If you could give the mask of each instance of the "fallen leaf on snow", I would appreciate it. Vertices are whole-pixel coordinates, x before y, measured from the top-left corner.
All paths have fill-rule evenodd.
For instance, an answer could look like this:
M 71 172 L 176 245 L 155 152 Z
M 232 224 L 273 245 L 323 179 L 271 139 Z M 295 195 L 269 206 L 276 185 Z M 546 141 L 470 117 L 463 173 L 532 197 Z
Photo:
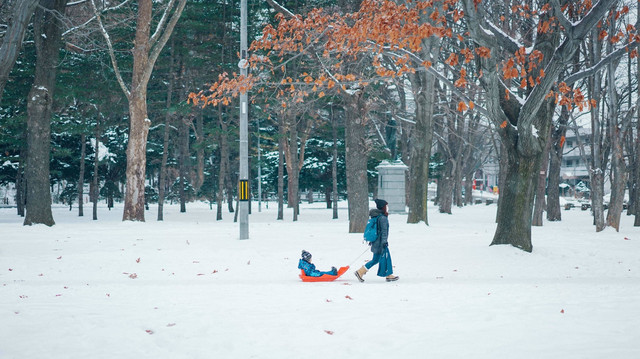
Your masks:
M 326 333 L 330 335 L 332 335 L 335 333 L 332 331 L 328 330 L 324 330 L 325 332 Z
M 151 335 L 155 333 L 151 330 L 145 330 L 146 332 L 147 333 Z
M 345 298 L 351 300 L 353 300 L 353 298 L 348 295 L 346 295 Z
M 171 323 L 167 324 L 167 327 L 172 327 L 176 325 L 176 323 Z

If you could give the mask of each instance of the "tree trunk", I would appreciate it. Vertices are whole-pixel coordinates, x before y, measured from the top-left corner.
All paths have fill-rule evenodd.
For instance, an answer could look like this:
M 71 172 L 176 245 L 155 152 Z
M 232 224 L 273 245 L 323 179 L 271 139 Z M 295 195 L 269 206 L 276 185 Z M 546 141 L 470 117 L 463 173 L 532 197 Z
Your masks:
M 456 170 L 456 165 L 455 160 L 451 158 L 447 158 L 443 175 L 440 179 L 438 185 L 442 186 L 441 189 L 439 201 L 439 212 L 442 213 L 452 214 L 453 190 L 454 187 L 453 182 L 453 174 Z
M 363 233 L 368 219 L 368 205 L 369 201 L 368 190 L 367 165 L 369 151 L 367 141 L 367 131 L 366 127 L 367 115 L 362 89 L 351 95 L 345 95 L 346 104 L 345 108 L 346 118 L 346 127 L 345 131 L 346 145 L 346 169 L 349 216 L 349 233 Z
M 25 180 L 23 173 L 24 171 L 24 163 L 26 159 L 26 151 L 23 149 L 21 149 L 20 154 L 20 158 L 16 176 L 16 195 L 17 215 L 23 217 L 25 216 Z
M 99 197 L 99 171 L 98 173 L 99 165 L 99 157 L 100 135 L 100 124 L 99 119 L 95 129 L 95 153 L 94 164 L 92 185 L 90 190 L 92 192 L 90 196 L 92 201 L 93 206 L 93 220 L 97 220 L 97 208 Z
M 144 213 L 145 209 L 145 187 L 146 155 L 147 138 L 150 124 L 150 120 L 147 117 L 147 113 L 146 92 L 133 95 L 129 102 L 130 126 L 127 150 L 126 187 L 123 220 L 138 221 L 144 221 L 145 217 Z
M 428 215 L 427 211 L 428 193 L 428 174 L 433 132 L 433 125 L 432 121 L 433 113 L 434 91 L 435 77 L 424 73 L 418 73 L 414 76 L 411 76 L 414 91 L 416 110 L 415 109 L 416 121 L 415 128 L 411 131 L 410 150 L 410 163 L 408 177 L 408 212 L 407 223 L 418 223 L 422 221 L 428 226 Z
M 150 74 L 145 74 L 149 61 L 149 38 L 152 13 L 152 0 L 140 0 L 138 4 L 135 41 L 133 51 L 133 68 L 131 90 L 128 96 L 130 118 L 128 144 L 126 152 L 127 156 L 125 203 L 124 207 L 123 220 L 138 221 L 145 221 L 145 204 L 146 150 L 148 133 L 151 121 L 147 118 L 147 85 Z
M 278 144 L 278 209 L 277 220 L 283 220 L 284 202 L 284 152 L 285 142 L 284 115 L 284 111 L 280 113 L 278 131 L 279 129 Z
M 196 137 L 196 179 L 194 182 L 194 190 L 197 195 L 204 182 L 205 153 L 204 148 L 204 122 L 203 115 L 202 111 L 199 111 L 196 118 L 196 129 L 195 133 Z
M 82 217 L 84 215 L 83 210 L 83 191 L 84 183 L 85 167 L 86 145 L 86 136 L 83 132 L 81 135 L 81 144 L 80 165 L 78 183 L 77 189 L 78 193 L 78 216 Z
M 190 160 L 189 151 L 189 128 L 185 118 L 179 121 L 179 151 L 180 155 L 179 170 L 179 187 L 180 209 L 181 214 L 186 212 L 186 204 L 187 198 L 186 187 L 189 182 L 188 177 L 188 169 Z
M 220 143 L 220 154 L 218 183 L 217 204 L 217 211 L 216 220 L 222 220 L 222 204 L 224 199 L 225 181 L 227 178 L 229 150 L 228 148 L 227 133 L 227 125 L 224 119 L 222 106 L 218 106 L 218 118 L 220 129 L 219 141 Z
M 465 204 L 469 204 L 469 205 L 473 204 L 473 183 L 475 170 L 471 172 L 470 172 L 465 175 L 465 195 L 464 200 Z
M 50 124 L 57 69 L 61 39 L 61 23 L 55 12 L 63 14 L 67 0 L 41 0 L 42 7 L 37 9 L 34 18 L 34 29 L 37 58 L 34 82 L 28 96 L 27 105 L 27 138 L 28 154 L 25 175 L 28 180 L 26 214 L 24 225 L 43 224 L 50 226 L 55 224 L 51 210 L 50 173 Z
M 288 111 L 284 111 L 286 124 L 285 127 L 287 134 L 284 143 L 285 164 L 286 163 L 288 183 L 288 207 L 293 209 L 293 221 L 298 221 L 299 205 L 300 200 L 299 195 L 299 152 L 297 123 L 295 116 Z
M 133 52 L 133 63 L 131 89 L 127 92 L 121 78 L 119 78 L 119 83 L 127 95 L 129 106 L 130 125 L 127 152 L 126 187 L 123 220 L 144 221 L 145 195 L 146 148 L 148 132 L 151 122 L 148 118 L 147 107 L 147 86 L 156 60 L 167 41 L 184 8 L 186 0 L 180 0 L 175 4 L 176 8 L 172 9 L 167 8 L 166 11 L 173 10 L 163 32 L 158 29 L 153 38 L 150 38 L 150 27 L 152 20 L 152 12 L 153 4 L 152 0 L 138 0 L 138 6 L 136 22 L 136 29 Z M 112 53 L 112 63 L 116 61 Z M 108 39 L 106 32 L 104 37 Z
M 609 207 L 606 220 L 608 225 L 619 231 L 621 214 L 623 209 L 624 194 L 627 181 L 627 173 L 623 150 L 624 131 L 620 128 L 625 126 L 620 123 L 618 103 L 618 95 L 616 90 L 615 77 L 616 67 L 612 62 L 608 66 L 608 84 L 607 88 L 608 94 L 609 109 L 608 113 L 609 133 L 611 140 L 610 142 L 612 147 L 611 156 L 611 193 Z M 611 50 L 611 43 L 607 41 L 607 46 L 609 53 Z
M 551 142 L 548 138 L 547 145 L 542 155 L 540 169 L 537 175 L 535 200 L 532 224 L 534 226 L 543 226 L 544 211 L 546 207 L 545 194 L 549 160 L 549 155 Z M 550 138 L 551 133 L 547 134 Z
M 332 168 L 332 189 L 333 211 L 333 219 L 338 219 L 338 192 L 337 159 L 338 155 L 337 136 L 337 125 L 335 117 L 333 117 L 332 120 L 333 149 Z M 333 115 L 333 107 L 332 109 L 332 117 Z
M 25 33 L 36 8 L 40 0 L 15 0 L 9 19 L 11 21 L 7 25 L 6 30 L 0 44 L 0 101 L 1 103 L 4 88 L 7 82 L 12 69 L 19 55 Z
M 640 105 L 636 104 L 636 127 L 635 150 L 635 158 L 634 173 L 635 197 L 634 195 L 635 211 L 634 226 L 640 226 Z M 640 61 L 637 61 L 636 66 L 636 83 L 640 83 Z M 637 9 L 637 20 L 636 27 L 637 29 L 640 21 L 640 6 Z M 638 93 L 640 96 L 640 85 L 638 88 Z
M 171 41 L 169 59 L 170 63 L 169 68 L 170 73 L 167 87 L 166 108 L 163 137 L 163 152 L 160 169 L 158 188 L 158 206 L 157 221 L 163 221 L 163 213 L 164 201 L 166 194 L 166 187 L 167 167 L 169 148 L 169 138 L 171 125 L 173 89 L 175 82 L 174 68 L 175 60 L 175 41 L 173 37 Z
M 533 205 L 537 174 L 540 168 L 538 157 L 522 157 L 513 146 L 507 146 L 507 150 L 502 152 L 502 156 L 506 157 L 505 180 L 500 187 L 500 204 L 498 208 L 496 231 L 491 245 L 508 244 L 528 252 L 532 252 L 531 228 Z
M 561 168 L 567 125 L 569 118 L 569 112 L 564 105 L 561 110 L 561 114 L 558 120 L 558 124 L 552 132 L 551 139 L 551 147 L 549 155 L 550 159 L 548 180 L 547 199 L 547 221 L 561 221 L 560 192 L 559 188 L 561 177 Z

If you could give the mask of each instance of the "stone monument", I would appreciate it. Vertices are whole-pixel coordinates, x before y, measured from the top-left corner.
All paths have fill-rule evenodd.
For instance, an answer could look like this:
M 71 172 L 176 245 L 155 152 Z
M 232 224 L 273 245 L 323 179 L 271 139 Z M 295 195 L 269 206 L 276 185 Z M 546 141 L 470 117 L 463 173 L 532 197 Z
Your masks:
M 398 160 L 389 161 L 384 160 L 375 168 L 378 172 L 378 198 L 385 199 L 388 203 L 388 209 L 389 213 L 406 213 L 405 177 L 408 168 L 402 161 Z

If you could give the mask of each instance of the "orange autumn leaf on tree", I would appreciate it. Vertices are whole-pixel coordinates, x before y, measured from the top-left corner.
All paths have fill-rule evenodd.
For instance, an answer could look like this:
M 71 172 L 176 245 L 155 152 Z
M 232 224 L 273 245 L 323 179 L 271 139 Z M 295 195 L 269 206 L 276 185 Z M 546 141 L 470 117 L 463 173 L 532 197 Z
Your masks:
M 506 120 L 504 121 L 500 124 L 500 128 L 504 128 L 503 129 L 507 127 L 507 122 Z
M 465 78 L 467 74 L 465 69 L 461 69 L 460 73 L 460 77 L 459 79 L 455 81 L 454 85 L 457 87 L 462 87 L 466 86 L 467 82 L 466 78 Z
M 467 110 L 467 105 L 462 101 L 461 100 L 458 104 L 457 109 L 459 112 L 463 112 Z
M 480 47 L 475 49 L 477 55 L 481 57 L 482 58 L 489 58 L 490 56 L 491 51 L 489 48 L 485 47 Z
M 457 54 L 453 53 L 445 60 L 446 61 L 444 62 L 453 67 L 457 65 L 459 63 Z
M 562 148 L 563 148 L 563 146 L 565 142 L 565 136 L 563 136 L 565 135 L 561 136 L 559 143 L 559 147 Z

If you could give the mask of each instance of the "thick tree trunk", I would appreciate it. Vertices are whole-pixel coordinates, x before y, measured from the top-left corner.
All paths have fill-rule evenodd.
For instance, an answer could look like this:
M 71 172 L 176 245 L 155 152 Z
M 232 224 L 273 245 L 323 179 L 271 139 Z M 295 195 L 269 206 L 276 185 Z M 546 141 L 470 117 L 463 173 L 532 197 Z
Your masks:
M 37 9 L 34 18 L 34 29 L 37 57 L 35 79 L 27 99 L 27 138 L 28 154 L 25 175 L 28 180 L 27 193 L 26 216 L 23 225 L 42 224 L 50 226 L 55 224 L 51 210 L 50 173 L 50 123 L 53 99 L 55 88 L 56 71 L 58 63 L 61 35 L 61 22 L 54 12 L 64 13 L 66 0 L 41 0 L 41 7 Z
M 78 193 L 78 216 L 82 217 L 84 215 L 83 210 L 83 203 L 84 205 L 83 196 L 84 183 L 85 169 L 86 143 L 86 136 L 83 132 L 81 135 L 81 144 L 80 165 L 78 181 L 77 189 Z
M 471 172 L 466 174 L 465 177 L 465 183 L 464 187 L 465 189 L 465 194 L 464 199 L 465 205 L 468 204 L 470 205 L 473 204 L 473 182 L 475 170 Z
M 500 204 L 498 208 L 496 231 L 491 245 L 509 244 L 528 252 L 532 252 L 531 228 L 533 205 L 535 193 L 537 174 L 540 168 L 540 162 L 538 157 L 526 157 L 520 156 L 515 148 L 507 146 L 507 150 L 501 154 L 506 157 L 505 181 L 501 183 L 500 192 Z
M 19 55 L 25 33 L 36 8 L 40 0 L 15 0 L 4 35 L 0 41 L 0 101 L 1 103 L 4 88 L 8 80 L 9 75 Z
M 624 158 L 623 139 L 624 135 L 621 129 L 623 125 L 619 123 L 618 112 L 618 104 L 617 100 L 618 96 L 615 84 L 615 76 L 616 66 L 609 64 L 607 77 L 608 81 L 607 92 L 608 90 L 609 114 L 609 134 L 611 138 L 611 144 L 612 148 L 611 155 L 611 193 L 609 207 L 606 220 L 608 225 L 619 231 L 621 214 L 623 210 L 623 203 L 627 180 L 627 172 Z M 610 51 L 611 43 L 607 45 Z
M 418 91 L 415 95 L 416 101 L 416 124 L 411 134 L 410 147 L 410 163 L 408 177 L 408 212 L 407 223 L 417 223 L 422 221 L 428 226 L 427 200 L 428 202 L 428 174 L 433 132 L 433 125 L 432 121 L 433 113 L 433 108 L 434 88 L 435 78 L 431 75 L 424 73 L 419 73 L 414 76 L 420 79 L 413 82 L 420 82 L 412 87 Z
M 346 104 L 345 108 L 346 118 L 346 127 L 345 131 L 346 143 L 346 162 L 348 203 L 349 211 L 349 233 L 363 233 L 368 219 L 368 205 L 369 201 L 368 190 L 367 165 L 369 151 L 367 141 L 367 133 L 366 129 L 367 115 L 362 91 L 358 91 L 352 95 L 345 95 Z
M 146 154 L 147 138 L 150 124 L 150 120 L 147 117 L 146 91 L 133 95 L 129 102 L 130 126 L 127 150 L 126 187 L 123 220 L 138 221 L 145 221 L 145 192 Z
M 452 214 L 453 190 L 454 187 L 453 182 L 453 174 L 456 170 L 456 163 L 452 158 L 448 158 L 446 162 L 444 172 L 438 184 L 441 188 L 440 196 L 439 201 L 439 212 L 442 213 Z

